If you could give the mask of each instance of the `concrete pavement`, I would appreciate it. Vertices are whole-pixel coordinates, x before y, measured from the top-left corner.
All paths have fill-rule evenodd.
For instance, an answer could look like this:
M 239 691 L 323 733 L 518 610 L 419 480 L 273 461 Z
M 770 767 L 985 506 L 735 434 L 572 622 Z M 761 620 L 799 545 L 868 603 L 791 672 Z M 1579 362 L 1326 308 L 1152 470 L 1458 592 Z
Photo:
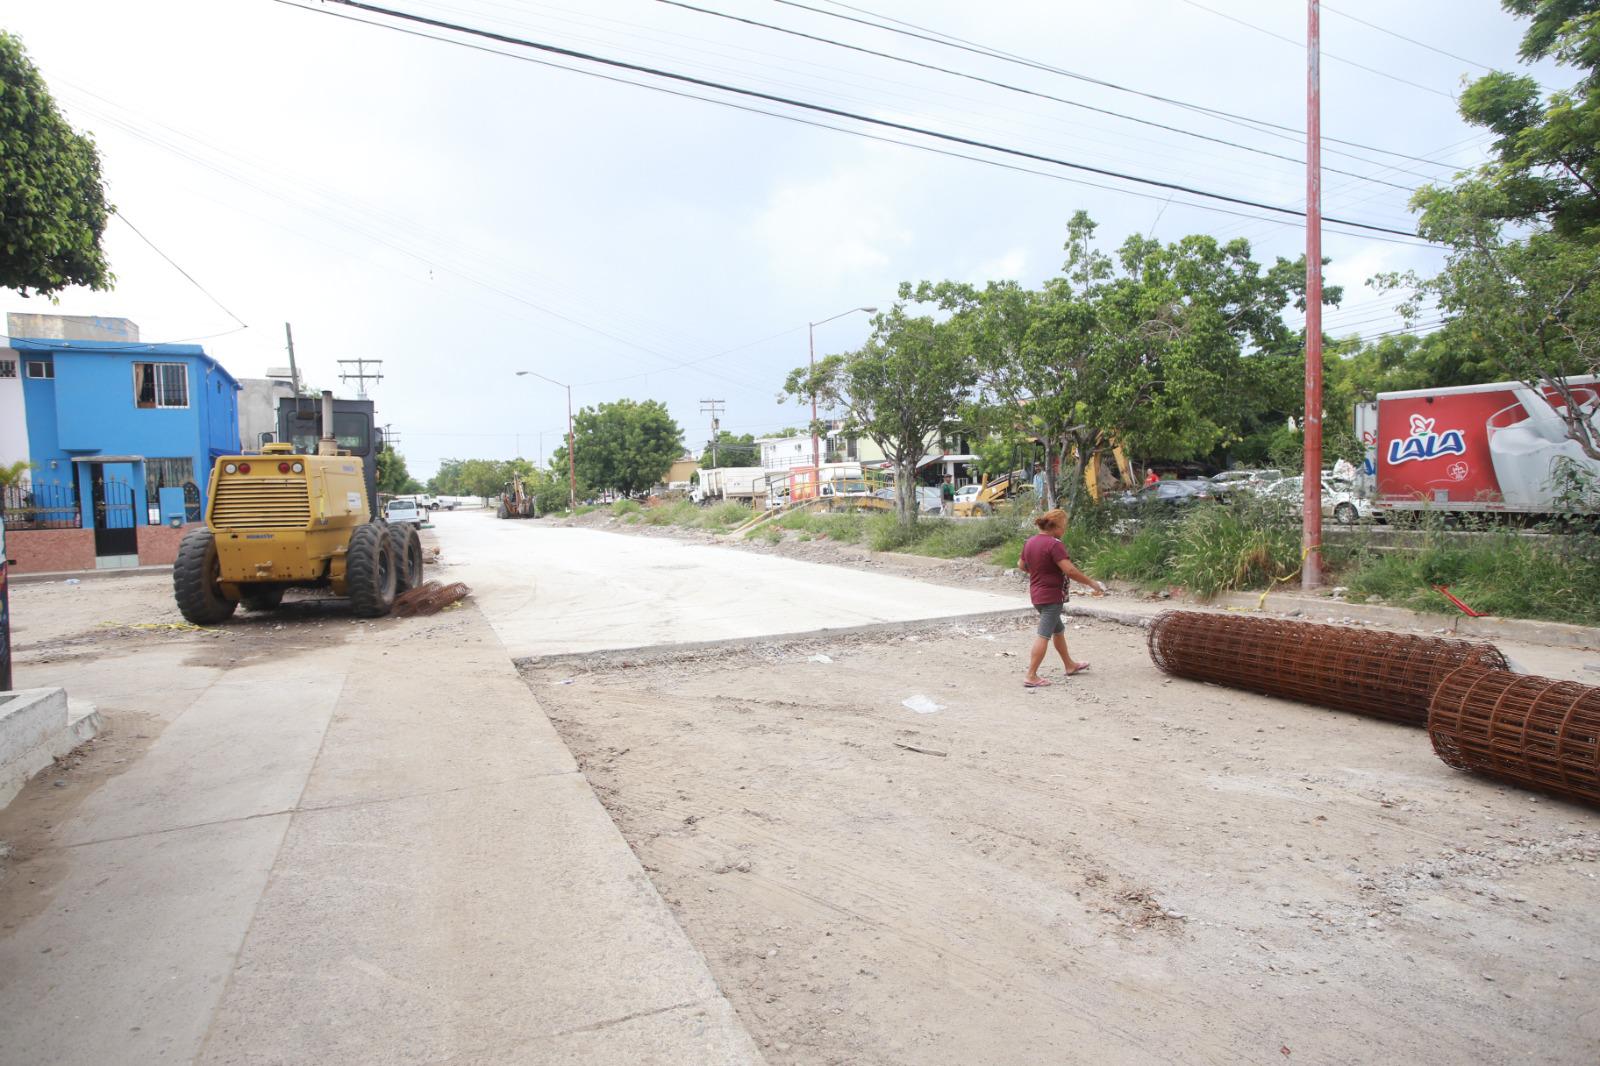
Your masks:
M 511 655 L 515 658 L 671 643 L 721 640 L 886 622 L 918 620 L 1008 609 L 1027 610 L 1026 598 L 952 588 L 892 576 L 674 540 L 494 518 L 490 511 L 443 512 L 434 517 L 446 553 L 440 575 L 467 582 Z
M 216 632 L 177 631 L 168 578 L 136 575 L 73 586 L 38 584 L 13 589 L 22 685 L 59 685 L 99 706 L 109 728 L 76 769 L 37 779 L 0 817 L 0 836 L 18 849 L 0 868 L 0 1063 L 592 1063 L 741 1064 L 761 1061 L 742 1024 L 512 666 L 512 656 L 852 625 L 1018 607 L 1011 599 L 741 552 L 461 514 L 440 516 L 445 566 L 429 576 L 472 583 L 474 599 L 437 617 L 360 622 L 326 611 L 239 617 Z
M 190 636 L 121 658 L 115 671 L 77 669 L 72 662 L 26 667 L 30 683 L 50 674 L 79 690 L 94 686 L 114 727 L 159 733 L 149 747 L 87 791 L 56 825 L 26 825 L 28 793 L 6 816 L 3 836 L 28 843 L 0 886 L 0 1016 L 7 1018 L 4 1063 L 759 1062 L 759 1057 L 713 980 L 474 608 L 432 618 L 353 625 L 339 618 L 297 635 L 312 646 L 252 654 L 268 626 L 244 619 L 220 637 Z

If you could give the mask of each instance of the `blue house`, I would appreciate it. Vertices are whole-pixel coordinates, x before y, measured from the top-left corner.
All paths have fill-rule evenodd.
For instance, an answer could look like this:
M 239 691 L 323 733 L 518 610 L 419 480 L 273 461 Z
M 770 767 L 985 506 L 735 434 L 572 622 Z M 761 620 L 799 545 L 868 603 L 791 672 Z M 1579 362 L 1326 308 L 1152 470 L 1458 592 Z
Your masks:
M 13 337 L 8 341 L 22 393 L 32 485 L 40 500 L 75 499 L 84 529 L 94 528 L 96 555 L 104 565 L 138 558 L 137 526 L 201 519 L 214 458 L 238 452 L 238 382 L 198 345 Z

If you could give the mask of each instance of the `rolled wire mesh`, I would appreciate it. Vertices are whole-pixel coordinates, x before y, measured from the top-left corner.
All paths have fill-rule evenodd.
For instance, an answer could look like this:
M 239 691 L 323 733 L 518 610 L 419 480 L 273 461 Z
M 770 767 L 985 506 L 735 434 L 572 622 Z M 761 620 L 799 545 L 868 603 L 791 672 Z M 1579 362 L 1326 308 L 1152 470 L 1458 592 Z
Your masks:
M 1572 799 L 1600 805 L 1600 688 L 1468 664 L 1450 673 L 1437 687 L 1429 710 L 1428 730 L 1435 751 L 1447 765 Z
M 1151 623 L 1147 644 L 1156 666 L 1172 674 L 1424 727 L 1434 687 L 1450 672 L 1470 662 L 1503 669 L 1508 666 L 1502 654 L 1490 644 L 1276 619 L 1193 611 L 1166 611 Z

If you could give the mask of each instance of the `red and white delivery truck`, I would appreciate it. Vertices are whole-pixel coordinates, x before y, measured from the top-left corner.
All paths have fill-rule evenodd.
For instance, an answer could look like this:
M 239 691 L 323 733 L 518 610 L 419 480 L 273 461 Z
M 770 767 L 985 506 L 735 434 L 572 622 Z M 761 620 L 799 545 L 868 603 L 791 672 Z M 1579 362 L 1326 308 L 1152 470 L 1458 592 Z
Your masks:
M 1600 465 L 1571 440 L 1560 412 L 1565 407 L 1556 392 L 1547 388 L 1533 388 L 1522 382 L 1499 382 L 1479 385 L 1380 393 L 1375 404 L 1361 404 L 1356 411 L 1356 432 L 1367 448 L 1367 470 L 1374 482 L 1373 506 L 1376 514 L 1421 511 L 1551 514 L 1566 510 L 1561 497 L 1566 467 L 1600 484 Z M 1600 432 L 1600 377 L 1588 376 L 1566 379 L 1583 411 Z

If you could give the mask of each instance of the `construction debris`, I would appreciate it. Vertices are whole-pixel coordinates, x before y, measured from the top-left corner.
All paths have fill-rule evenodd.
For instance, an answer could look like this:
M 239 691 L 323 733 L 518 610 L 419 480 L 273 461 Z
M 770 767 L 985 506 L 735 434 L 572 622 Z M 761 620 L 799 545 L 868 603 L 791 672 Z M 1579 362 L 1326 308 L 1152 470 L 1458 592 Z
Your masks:
M 1439 685 L 1430 706 L 1427 725 L 1434 750 L 1446 764 L 1521 786 L 1600 805 L 1600 687 L 1493 669 L 1478 665 L 1465 665 L 1449 674 Z
M 423 584 L 400 595 L 394 601 L 394 613 L 403 617 L 433 614 L 469 595 L 469 586 L 459 582 L 443 586 L 438 581 L 428 581 Z
M 1491 644 L 1292 621 L 1194 611 L 1168 611 L 1157 616 L 1149 628 L 1148 647 L 1155 664 L 1167 673 L 1419 726 L 1427 726 L 1430 701 L 1438 684 L 1453 670 L 1469 664 L 1505 671 L 1508 665 L 1502 653 Z

